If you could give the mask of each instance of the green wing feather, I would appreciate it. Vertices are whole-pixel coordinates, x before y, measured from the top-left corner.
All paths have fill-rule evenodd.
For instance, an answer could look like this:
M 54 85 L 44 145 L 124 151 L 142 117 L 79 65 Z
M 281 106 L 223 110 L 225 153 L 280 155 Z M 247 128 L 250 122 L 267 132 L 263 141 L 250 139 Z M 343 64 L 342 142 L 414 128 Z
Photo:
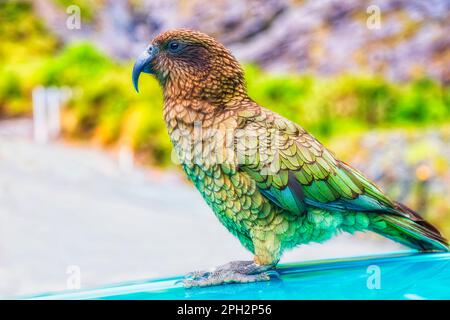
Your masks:
M 301 127 L 277 114 L 265 109 L 255 109 L 253 115 L 247 111 L 244 118 L 240 121 L 243 125 L 243 132 L 251 132 L 251 135 L 259 137 L 258 142 L 253 141 L 248 148 L 245 139 L 238 141 L 238 153 L 244 151 L 252 156 L 240 156 L 247 159 L 240 168 L 254 180 L 260 192 L 274 204 L 293 214 L 299 215 L 305 213 L 308 207 L 324 209 L 330 212 L 342 211 L 347 212 L 365 212 L 371 216 L 375 215 L 383 223 L 375 224 L 368 228 L 390 238 L 420 250 L 448 250 L 448 245 L 437 229 L 427 222 L 415 212 L 401 204 L 390 200 L 370 181 L 359 172 L 343 162 L 337 159 L 319 142 Z M 254 155 L 255 149 L 259 153 Z
M 375 185 L 354 169 L 337 159 L 318 141 L 299 126 L 279 115 L 262 108 L 259 113 L 246 120 L 244 130 L 259 138 L 258 144 L 250 143 L 245 139 L 238 143 L 238 151 L 246 153 L 248 159 L 241 167 L 251 178 L 255 180 L 260 191 L 274 203 L 294 214 L 302 214 L 308 205 L 323 208 L 339 210 L 396 212 L 394 203 L 387 198 Z M 252 154 L 255 150 L 259 151 L 259 156 Z M 400 215 L 408 215 L 400 211 Z

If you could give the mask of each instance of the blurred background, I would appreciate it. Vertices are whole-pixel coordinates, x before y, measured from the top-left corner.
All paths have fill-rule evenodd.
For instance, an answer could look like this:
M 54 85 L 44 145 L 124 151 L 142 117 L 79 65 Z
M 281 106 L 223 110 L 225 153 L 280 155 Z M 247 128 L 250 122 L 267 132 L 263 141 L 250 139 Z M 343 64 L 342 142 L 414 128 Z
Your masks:
M 250 95 L 259 103 L 299 123 L 318 138 L 340 158 L 361 170 L 391 196 L 418 211 L 450 238 L 450 2 L 446 0 L 381 0 L 377 1 L 287 0 L 250 1 L 222 0 L 215 1 L 149 0 L 57 0 L 2 1 L 0 8 L 0 297 L 46 291 L 89 287 L 128 280 L 174 275 L 251 257 L 219 223 L 171 160 L 171 146 L 162 118 L 162 94 L 157 82 L 149 76 L 141 77 L 141 93 L 137 94 L 130 83 L 133 60 L 156 34 L 171 28 L 186 27 L 206 32 L 224 43 L 244 65 Z M 400 250 L 400 246 L 374 235 L 343 235 L 323 245 L 316 244 L 288 252 L 282 262 L 357 255 Z

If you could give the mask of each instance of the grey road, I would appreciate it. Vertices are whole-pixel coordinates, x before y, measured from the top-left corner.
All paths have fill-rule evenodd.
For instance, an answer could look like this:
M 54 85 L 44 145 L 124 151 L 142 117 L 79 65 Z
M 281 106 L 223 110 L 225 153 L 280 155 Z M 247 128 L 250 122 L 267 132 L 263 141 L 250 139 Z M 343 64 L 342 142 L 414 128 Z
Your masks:
M 66 289 L 73 270 L 78 270 L 81 288 L 86 288 L 128 280 L 175 275 L 197 269 L 207 269 L 234 259 L 251 259 L 251 255 L 219 223 L 203 202 L 198 193 L 187 183 L 178 171 L 162 172 L 145 168 L 121 169 L 114 152 L 107 152 L 92 148 L 69 145 L 62 142 L 39 145 L 31 142 L 29 121 L 0 122 L 0 296 L 6 297 L 41 292 Z M 369 234 L 361 235 L 342 235 L 323 245 L 316 244 L 298 248 L 287 253 L 281 262 L 381 253 L 401 249 L 396 244 Z

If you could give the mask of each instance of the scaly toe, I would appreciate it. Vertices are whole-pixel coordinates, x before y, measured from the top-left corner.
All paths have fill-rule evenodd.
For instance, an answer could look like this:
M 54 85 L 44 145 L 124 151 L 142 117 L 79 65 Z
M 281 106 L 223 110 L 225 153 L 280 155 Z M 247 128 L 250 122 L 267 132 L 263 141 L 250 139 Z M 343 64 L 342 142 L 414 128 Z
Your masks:
M 185 279 L 191 279 L 195 280 L 203 278 L 209 276 L 210 272 L 208 271 L 202 271 L 198 270 L 189 273 L 185 275 Z
M 185 288 L 199 287 L 203 287 L 217 285 L 224 283 L 224 282 L 221 276 L 220 276 L 215 273 L 208 273 L 208 274 L 202 277 L 190 278 L 186 278 L 182 280 L 182 282 Z
M 270 271 L 254 274 L 244 274 L 237 272 L 227 270 L 225 271 L 218 271 L 210 273 L 206 276 L 201 278 L 193 279 L 184 279 L 182 282 L 186 288 L 211 286 L 223 284 L 240 283 L 246 283 L 264 281 L 269 281 L 276 272 Z
M 197 270 L 199 271 L 194 271 L 186 274 L 183 279 L 178 280 L 174 283 L 177 284 L 183 284 L 185 287 L 192 282 L 194 282 L 203 278 L 209 277 L 210 273 L 209 271 L 201 271 Z
M 275 279 L 280 280 L 281 278 L 281 277 L 279 273 L 276 269 L 271 269 L 265 272 L 262 273 L 268 274 L 271 279 Z

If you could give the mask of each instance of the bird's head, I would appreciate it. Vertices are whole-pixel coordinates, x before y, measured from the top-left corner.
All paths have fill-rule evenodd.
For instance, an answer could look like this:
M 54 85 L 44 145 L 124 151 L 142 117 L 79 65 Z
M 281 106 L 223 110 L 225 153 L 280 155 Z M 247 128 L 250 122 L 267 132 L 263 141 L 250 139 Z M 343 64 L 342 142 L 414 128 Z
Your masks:
M 165 32 L 157 36 L 137 59 L 133 69 L 132 76 L 134 87 L 138 92 L 138 82 L 141 72 L 154 74 L 163 88 L 165 98 L 172 97 L 182 98 L 187 96 L 191 99 L 206 100 L 221 103 L 234 97 L 246 94 L 245 85 L 242 68 L 229 50 L 213 38 L 203 33 L 185 29 L 178 29 Z

